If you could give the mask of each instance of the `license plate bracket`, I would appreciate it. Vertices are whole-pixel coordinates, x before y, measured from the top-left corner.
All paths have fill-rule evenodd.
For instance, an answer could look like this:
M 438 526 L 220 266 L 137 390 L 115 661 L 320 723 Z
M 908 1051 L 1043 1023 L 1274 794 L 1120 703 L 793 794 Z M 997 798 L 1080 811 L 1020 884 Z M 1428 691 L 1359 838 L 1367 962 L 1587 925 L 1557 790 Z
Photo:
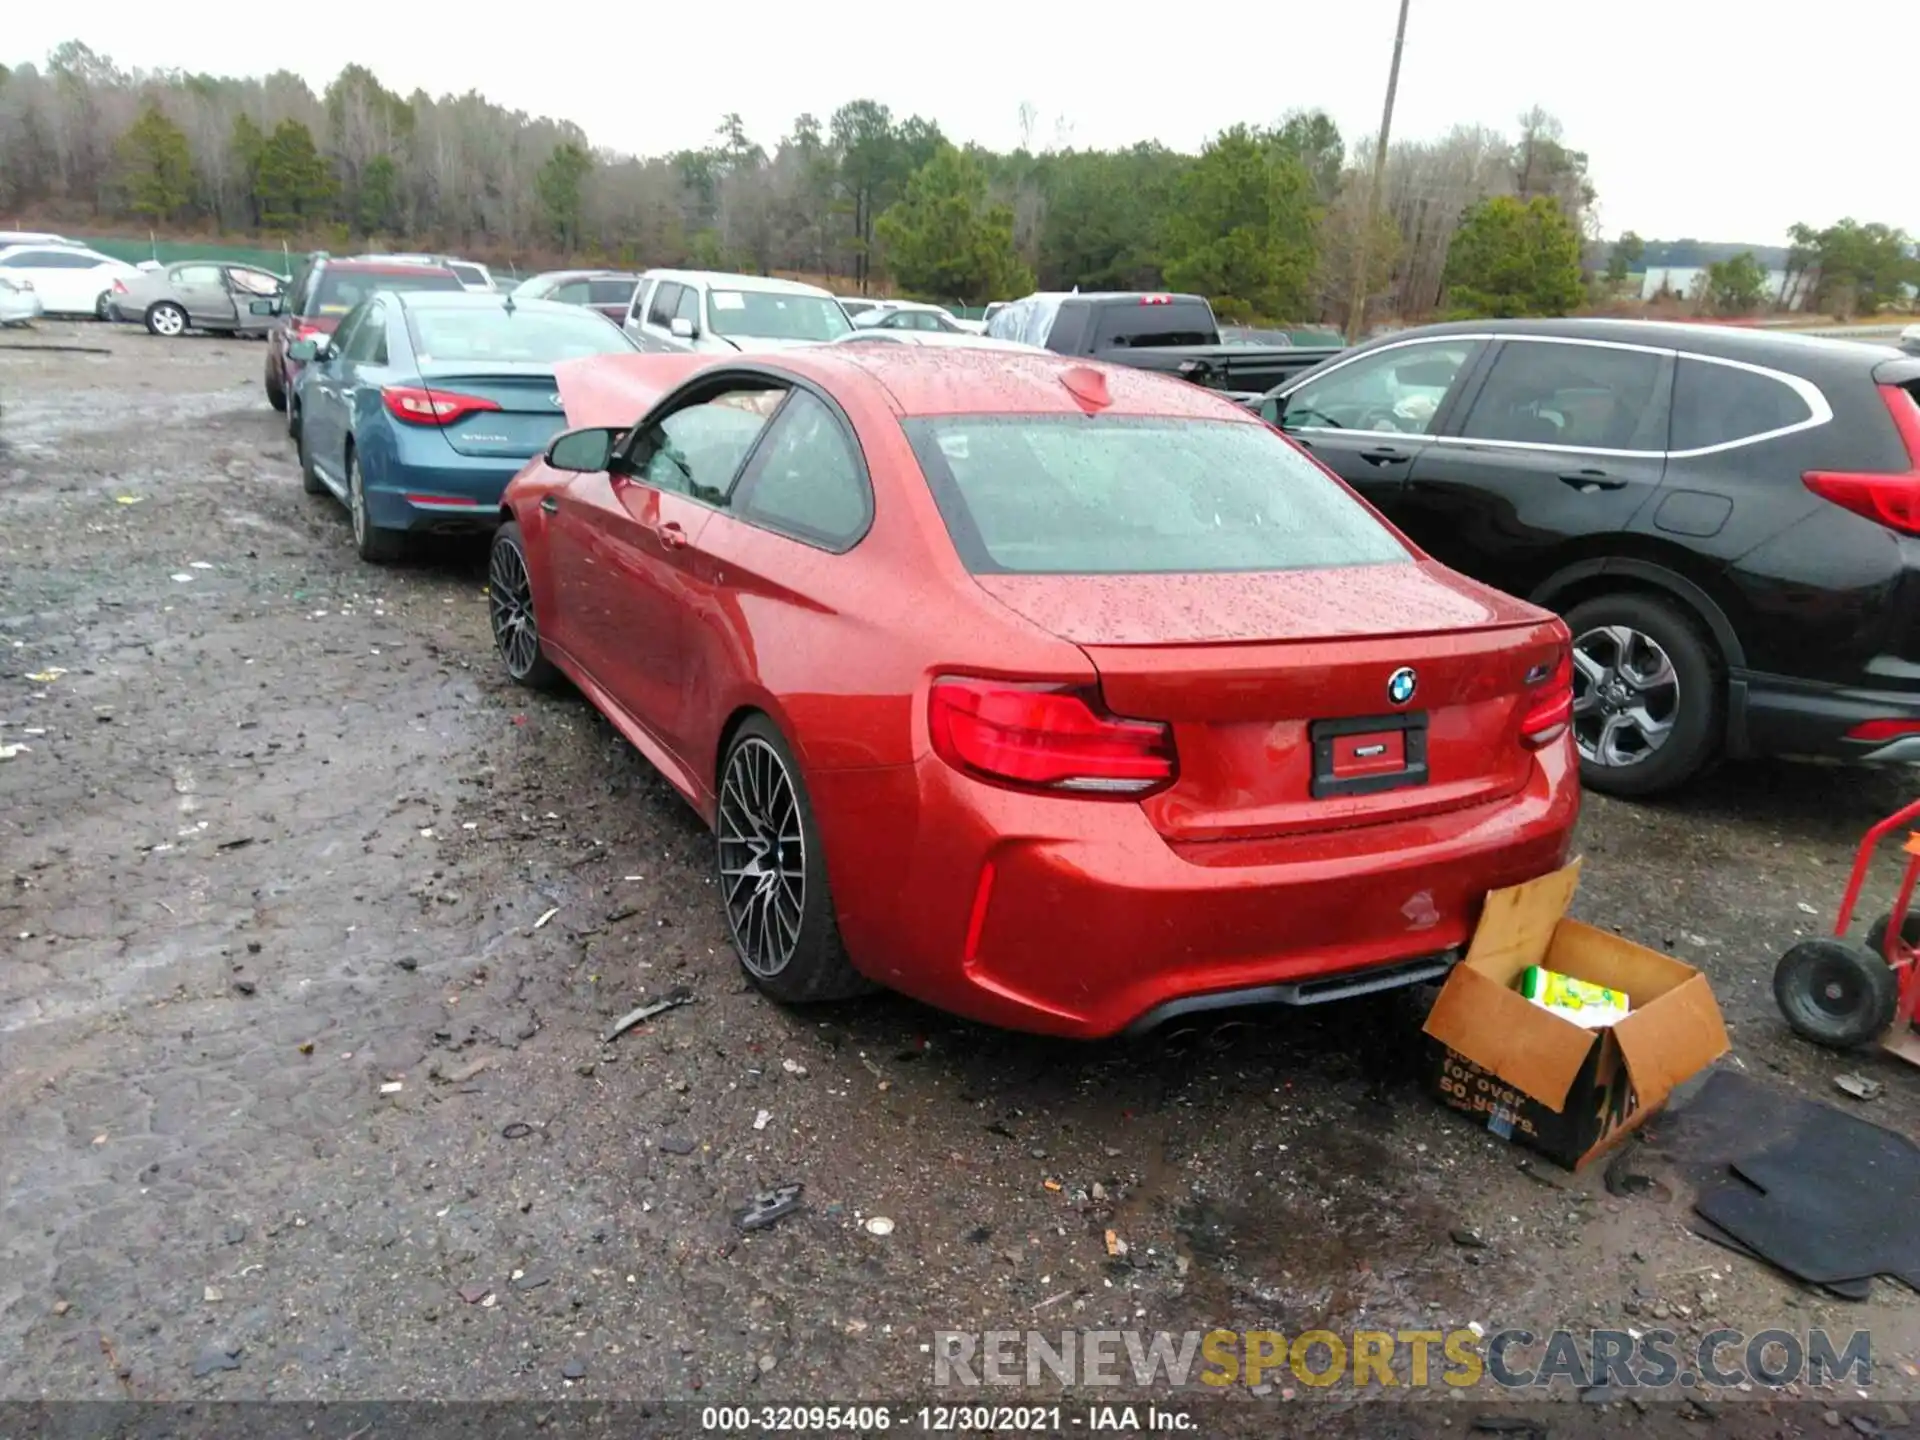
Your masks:
M 1428 718 L 1425 712 L 1405 712 L 1396 714 L 1315 720 L 1308 726 L 1314 761 L 1310 792 L 1315 799 L 1370 794 L 1425 784 L 1428 778 L 1427 752 Z

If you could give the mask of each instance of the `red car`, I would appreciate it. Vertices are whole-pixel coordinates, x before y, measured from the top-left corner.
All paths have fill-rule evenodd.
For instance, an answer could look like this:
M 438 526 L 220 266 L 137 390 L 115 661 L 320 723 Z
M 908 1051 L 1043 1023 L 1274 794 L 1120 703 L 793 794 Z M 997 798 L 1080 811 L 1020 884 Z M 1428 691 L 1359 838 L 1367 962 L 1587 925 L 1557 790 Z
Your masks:
M 1145 1027 L 1188 1010 L 1259 1001 L 1306 1002 L 1441 974 L 1468 938 L 1484 894 L 1563 864 L 1578 809 L 1568 631 L 1556 617 L 1439 567 L 1282 435 L 1224 398 L 1174 379 L 1029 352 L 837 346 L 744 357 L 643 355 L 568 362 L 557 369 L 570 429 L 509 485 L 490 561 L 493 633 L 512 678 L 537 687 L 569 677 L 716 830 L 716 877 L 740 960 L 760 988 L 787 1002 L 847 996 L 874 981 L 948 1010 L 1007 1027 L 1089 1038 Z

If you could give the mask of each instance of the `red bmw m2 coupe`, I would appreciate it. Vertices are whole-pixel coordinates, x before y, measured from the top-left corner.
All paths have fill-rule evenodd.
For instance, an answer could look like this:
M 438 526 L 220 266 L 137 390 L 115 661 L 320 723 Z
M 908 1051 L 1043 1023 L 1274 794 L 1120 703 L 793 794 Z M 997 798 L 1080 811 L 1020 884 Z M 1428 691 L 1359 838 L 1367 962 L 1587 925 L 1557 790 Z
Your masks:
M 535 687 L 570 679 L 713 826 L 717 881 L 738 956 L 756 985 L 786 1002 L 846 996 L 875 982 L 983 1022 L 1074 1037 L 1102 1037 L 1198 1009 L 1265 1001 L 1303 1003 L 1437 976 L 1460 954 L 1485 894 L 1561 865 L 1578 812 L 1568 633 L 1560 620 L 1432 562 L 1290 440 L 1229 401 L 1179 380 L 1030 352 L 835 345 L 760 357 L 647 355 L 566 362 L 557 373 L 571 428 L 507 488 L 489 572 L 494 636 L 512 678 Z

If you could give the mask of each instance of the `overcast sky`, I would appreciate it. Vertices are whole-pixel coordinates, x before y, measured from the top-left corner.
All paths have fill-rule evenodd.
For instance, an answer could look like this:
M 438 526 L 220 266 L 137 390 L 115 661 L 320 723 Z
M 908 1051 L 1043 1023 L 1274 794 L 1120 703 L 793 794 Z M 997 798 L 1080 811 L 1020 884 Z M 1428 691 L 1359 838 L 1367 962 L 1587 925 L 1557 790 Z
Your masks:
M 72 13 L 50 4 L 15 6 L 3 30 L 7 62 L 40 61 L 56 43 L 78 37 L 124 66 L 250 74 L 293 68 L 319 89 L 346 63 L 359 60 L 400 93 L 478 90 L 503 105 L 577 122 L 597 145 L 650 154 L 705 144 L 722 112 L 739 110 L 754 138 L 770 146 L 804 110 L 825 118 L 842 102 L 863 96 L 934 119 L 951 138 L 1006 150 L 1020 142 L 1022 103 L 1035 108 L 1034 146 L 1116 147 L 1147 138 L 1190 151 L 1232 122 L 1270 123 L 1290 107 L 1325 108 L 1352 141 L 1378 125 L 1398 0 L 1289 0 L 1263 5 L 1174 8 L 1141 0 L 968 0 L 965 4 L 808 5 L 752 0 L 693 6 L 413 6 L 345 0 L 285 13 L 225 0 L 156 8 L 150 0 L 99 0 Z M 1920 176 L 1910 152 L 1916 102 L 1898 54 L 1913 44 L 1915 0 L 1823 0 L 1809 15 L 1696 0 L 1612 9 L 1557 0 L 1412 0 L 1393 136 L 1430 138 L 1463 121 L 1504 128 L 1535 102 L 1561 117 L 1568 145 L 1588 151 L 1604 232 L 1780 244 L 1794 220 L 1879 219 L 1920 234 Z

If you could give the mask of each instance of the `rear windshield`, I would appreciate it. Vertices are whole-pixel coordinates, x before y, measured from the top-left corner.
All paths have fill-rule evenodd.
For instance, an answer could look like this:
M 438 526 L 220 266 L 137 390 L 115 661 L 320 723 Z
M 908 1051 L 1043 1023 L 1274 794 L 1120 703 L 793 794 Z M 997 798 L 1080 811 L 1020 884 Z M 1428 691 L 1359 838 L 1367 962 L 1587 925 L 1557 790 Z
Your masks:
M 479 285 L 483 286 L 487 284 L 487 275 L 480 269 L 472 265 L 453 264 L 448 267 L 464 285 Z
M 1210 308 L 1200 300 L 1174 300 L 1167 303 L 1114 302 L 1097 305 L 1094 349 L 1210 345 L 1216 343 L 1217 331 Z
M 709 296 L 709 318 L 711 331 L 717 335 L 804 341 L 828 341 L 848 332 L 852 326 L 839 302 L 830 297 L 763 291 L 714 289 Z
M 1405 548 L 1358 502 L 1272 431 L 1260 425 L 1227 421 L 1060 416 L 960 417 L 913 419 L 904 424 L 958 553 L 973 573 L 1118 574 L 1289 570 L 1400 562 L 1409 558 Z
M 614 325 L 590 310 L 540 311 L 487 306 L 437 308 L 430 306 L 407 310 L 408 327 L 418 362 L 545 362 L 610 353 L 630 353 L 634 347 Z
M 587 282 L 588 303 L 595 305 L 628 304 L 638 283 L 632 279 L 608 279 L 592 279 Z
M 461 291 L 462 285 L 458 278 L 448 271 L 420 267 L 385 271 L 352 271 L 330 268 L 323 271 L 304 314 L 341 317 L 376 292 L 384 291 Z

